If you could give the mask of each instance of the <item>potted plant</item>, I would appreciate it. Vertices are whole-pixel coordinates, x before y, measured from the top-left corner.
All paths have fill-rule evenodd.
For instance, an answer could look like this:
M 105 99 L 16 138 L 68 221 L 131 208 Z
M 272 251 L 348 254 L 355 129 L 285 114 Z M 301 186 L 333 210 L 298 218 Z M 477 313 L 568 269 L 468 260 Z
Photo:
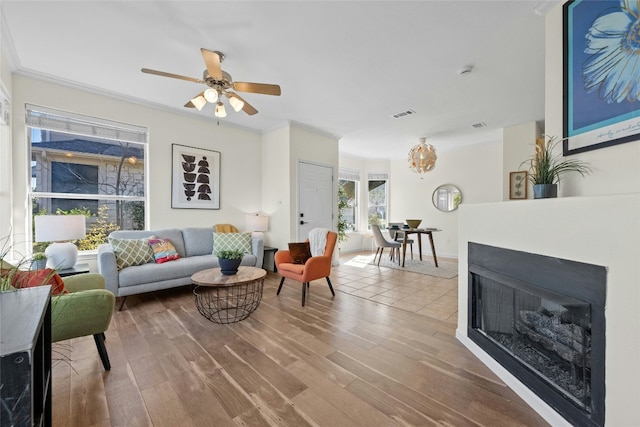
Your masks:
M 45 253 L 43 252 L 35 252 L 32 257 L 31 260 L 30 270 L 36 270 L 45 269 L 46 267 L 47 257 Z
M 343 209 L 350 207 L 348 201 L 348 197 L 342 184 L 338 188 L 338 225 L 337 223 L 338 243 L 340 244 L 348 239 L 346 232 L 348 225 L 344 217 Z
M 534 198 L 546 198 L 557 197 L 557 185 L 562 175 L 571 172 L 576 172 L 583 176 L 590 173 L 591 170 L 588 164 L 578 159 L 564 159 L 561 154 L 554 154 L 554 150 L 558 143 L 562 141 L 553 136 L 545 136 L 536 140 L 536 150 L 534 155 L 520 164 L 529 166 L 528 177 L 533 186 L 534 194 Z
M 219 264 L 223 275 L 232 275 L 237 273 L 239 267 L 241 262 L 244 255 L 244 252 L 240 250 L 218 250 L 215 254 L 218 258 Z

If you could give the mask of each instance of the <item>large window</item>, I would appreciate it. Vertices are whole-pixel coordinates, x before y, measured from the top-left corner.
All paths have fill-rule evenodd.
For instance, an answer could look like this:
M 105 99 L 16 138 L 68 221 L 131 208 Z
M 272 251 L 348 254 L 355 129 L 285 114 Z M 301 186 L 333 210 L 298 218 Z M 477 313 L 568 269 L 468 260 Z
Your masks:
M 369 173 L 368 180 L 368 225 L 376 224 L 382 227 L 387 227 L 387 215 L 388 210 L 387 203 L 387 189 L 388 175 L 385 173 Z
M 358 217 L 357 218 L 358 206 L 358 197 L 359 172 L 355 171 L 340 170 L 339 175 L 339 187 L 340 207 L 341 205 L 340 213 L 345 224 L 345 231 L 357 231 Z
M 146 204 L 145 185 L 145 169 L 144 165 L 147 133 L 145 128 L 28 105 L 27 110 L 27 122 L 29 142 L 31 150 L 31 198 L 33 215 L 52 214 L 81 214 L 86 216 L 87 237 L 77 243 L 80 250 L 92 250 L 105 241 L 111 231 L 119 229 L 144 229 Z M 46 244 L 39 243 L 34 247 L 40 251 Z

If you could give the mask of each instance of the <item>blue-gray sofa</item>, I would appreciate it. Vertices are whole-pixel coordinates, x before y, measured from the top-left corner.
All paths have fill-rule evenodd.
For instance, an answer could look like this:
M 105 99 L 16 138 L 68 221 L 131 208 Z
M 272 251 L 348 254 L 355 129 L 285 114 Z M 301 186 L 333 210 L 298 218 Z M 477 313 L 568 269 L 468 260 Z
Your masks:
M 123 307 L 126 296 L 192 284 L 190 277 L 195 273 L 205 269 L 219 267 L 218 258 L 212 254 L 213 247 L 214 229 L 207 227 L 191 227 L 191 228 L 142 231 L 122 230 L 112 232 L 109 237 L 117 239 L 139 239 L 152 237 L 169 239 L 181 258 L 160 264 L 153 263 L 131 266 L 118 270 L 116 262 L 116 255 L 111 245 L 107 243 L 99 246 L 97 264 L 99 273 L 104 276 L 106 283 L 106 289 L 114 293 L 115 297 L 124 297 L 119 305 L 119 309 Z M 262 268 L 263 260 L 264 239 L 262 235 L 255 233 L 251 237 L 251 254 L 245 254 L 240 265 Z

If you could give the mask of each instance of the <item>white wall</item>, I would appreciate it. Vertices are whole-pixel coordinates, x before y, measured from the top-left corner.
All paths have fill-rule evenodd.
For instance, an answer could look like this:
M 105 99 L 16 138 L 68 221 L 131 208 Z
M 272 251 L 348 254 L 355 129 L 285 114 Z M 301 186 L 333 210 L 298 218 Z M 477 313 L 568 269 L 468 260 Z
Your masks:
M 422 219 L 421 227 L 435 227 L 443 230 L 433 234 L 436 251 L 439 256 L 458 257 L 458 211 L 442 212 L 436 209 L 432 202 L 432 194 L 438 186 L 444 184 L 454 184 L 460 189 L 462 196 L 462 204 L 468 204 L 497 201 L 502 201 L 502 141 L 496 141 L 457 149 L 439 151 L 436 166 L 433 170 L 425 174 L 417 174 L 409 169 L 406 160 L 391 160 L 390 165 L 390 221 L 395 222 L 402 222 L 407 219 Z M 428 244 L 423 246 L 423 255 L 431 252 Z M 416 244 L 413 250 L 417 252 Z
M 262 140 L 262 168 L 263 172 L 261 189 L 262 193 L 262 207 L 263 213 L 269 216 L 269 230 L 265 234 L 265 245 L 280 248 L 286 248 L 289 239 L 291 200 L 289 190 L 291 179 L 289 165 L 289 123 L 283 123 L 283 125 L 264 133 Z
M 530 122 L 503 128 L 503 200 L 509 200 L 510 184 L 509 174 L 514 171 L 527 170 L 527 165 L 522 165 L 522 162 L 535 154 L 535 141 L 541 134 L 541 130 L 536 122 Z M 532 184 L 527 181 L 527 198 L 533 198 Z
M 147 169 L 147 187 L 149 194 L 147 229 L 192 226 L 212 226 L 217 223 L 232 223 L 242 230 L 245 225 L 245 213 L 261 211 L 261 158 L 262 154 L 261 137 L 258 133 L 237 127 L 226 126 L 212 119 L 194 117 L 153 108 L 103 95 L 19 75 L 13 75 L 13 171 L 14 193 L 12 200 L 14 217 L 22 220 L 14 222 L 14 231 L 19 235 L 28 235 L 27 227 L 30 208 L 27 198 L 28 186 L 30 182 L 27 139 L 24 121 L 26 103 L 34 104 L 147 127 L 149 132 L 148 157 L 145 162 Z M 173 143 L 213 150 L 221 152 L 220 210 L 171 209 L 171 147 Z M 10 160 L 2 158 L 3 169 Z

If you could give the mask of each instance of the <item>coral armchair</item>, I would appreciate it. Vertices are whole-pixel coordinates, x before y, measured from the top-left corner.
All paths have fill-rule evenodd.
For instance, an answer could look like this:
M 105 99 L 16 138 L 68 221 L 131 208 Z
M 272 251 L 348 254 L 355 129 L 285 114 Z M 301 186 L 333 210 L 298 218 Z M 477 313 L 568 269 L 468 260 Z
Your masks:
M 104 332 L 108 329 L 115 306 L 115 297 L 113 293 L 105 289 L 105 281 L 102 275 L 95 273 L 86 273 L 63 278 L 64 286 L 68 293 L 53 296 L 51 306 L 51 327 L 52 343 L 82 336 L 93 335 L 104 370 L 110 370 L 110 364 L 104 341 L 105 337 Z M 0 258 L 0 267 L 4 269 L 15 269 L 15 267 Z
M 324 254 L 319 256 L 313 256 L 306 261 L 305 264 L 294 264 L 289 250 L 281 250 L 277 251 L 274 258 L 278 273 L 282 276 L 277 292 L 279 294 L 284 282 L 285 277 L 302 283 L 302 306 L 305 306 L 306 291 L 311 281 L 318 279 L 325 278 L 333 297 L 335 294 L 329 276 L 331 271 L 332 257 L 337 238 L 337 233 L 329 231 L 326 238 L 326 244 Z

